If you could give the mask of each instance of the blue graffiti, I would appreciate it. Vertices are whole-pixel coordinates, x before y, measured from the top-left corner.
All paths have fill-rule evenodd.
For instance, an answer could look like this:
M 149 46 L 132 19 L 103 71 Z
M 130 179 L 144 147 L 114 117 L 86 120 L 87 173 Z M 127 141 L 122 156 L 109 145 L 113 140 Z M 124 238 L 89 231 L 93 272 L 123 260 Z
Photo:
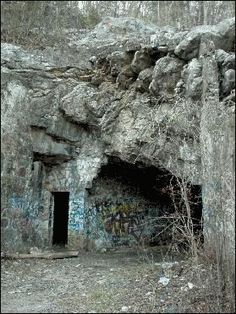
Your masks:
M 42 206 L 40 206 L 38 202 L 31 202 L 25 198 L 17 196 L 14 192 L 13 195 L 10 199 L 10 206 L 15 209 L 24 211 L 23 212 L 23 218 L 27 218 L 32 219 L 36 218 L 38 216 L 40 209 L 42 212 Z
M 69 215 L 69 221 L 68 225 L 69 229 L 75 231 L 79 231 L 83 229 L 84 217 L 84 209 L 82 208 L 77 207 L 72 209 L 71 208 Z
M 84 193 L 82 192 L 75 196 L 70 200 L 69 205 L 70 210 L 69 211 L 69 220 L 68 224 L 69 230 L 78 231 L 80 231 L 84 229 L 84 211 L 85 213 L 84 204 Z
M 13 195 L 10 199 L 10 206 L 14 208 L 16 208 L 23 209 L 24 208 L 26 204 L 26 200 L 24 198 L 16 196 L 14 193 Z

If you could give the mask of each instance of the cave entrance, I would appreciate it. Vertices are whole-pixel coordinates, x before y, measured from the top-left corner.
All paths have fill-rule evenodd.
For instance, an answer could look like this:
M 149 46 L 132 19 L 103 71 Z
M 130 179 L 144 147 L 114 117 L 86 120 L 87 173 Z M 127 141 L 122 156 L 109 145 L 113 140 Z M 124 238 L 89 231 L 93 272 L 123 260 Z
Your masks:
M 54 197 L 54 207 L 53 218 L 54 216 L 53 223 L 53 235 L 52 244 L 55 245 L 60 246 L 64 246 L 67 244 L 68 238 L 68 225 L 69 203 L 69 192 L 52 192 L 52 193 Z
M 183 198 L 181 194 L 181 188 L 177 185 L 181 180 L 177 178 L 165 169 L 141 164 L 132 164 L 122 161 L 117 158 L 109 158 L 108 163 L 102 166 L 100 171 L 96 179 L 94 179 L 92 186 L 88 191 L 86 222 L 87 238 L 102 246 L 130 246 L 138 244 L 142 244 L 149 246 L 170 245 L 176 236 L 180 236 L 179 243 L 184 242 L 184 239 L 177 233 L 178 229 L 174 230 L 174 224 L 182 223 L 182 218 L 186 216 L 184 210 Z M 194 229 L 197 232 L 202 229 L 201 219 L 202 215 L 201 192 L 201 186 L 195 186 L 188 183 L 186 187 L 191 208 L 191 217 L 194 218 Z

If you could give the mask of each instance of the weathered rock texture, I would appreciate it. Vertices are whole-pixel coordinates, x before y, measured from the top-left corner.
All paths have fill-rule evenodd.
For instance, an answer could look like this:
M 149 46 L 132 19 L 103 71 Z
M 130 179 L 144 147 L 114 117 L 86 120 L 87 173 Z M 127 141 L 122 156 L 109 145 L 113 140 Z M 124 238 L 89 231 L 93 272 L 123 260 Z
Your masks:
M 64 50 L 29 50 L 6 43 L 2 44 L 2 247 L 3 251 L 26 251 L 32 246 L 43 248 L 52 246 L 53 222 L 53 191 L 69 191 L 68 247 L 77 249 L 92 241 L 95 246 L 100 247 L 112 242 L 117 235 L 129 235 L 132 219 L 143 219 L 142 212 L 132 210 L 139 203 L 145 204 L 147 217 L 158 214 L 164 207 L 157 202 L 150 207 L 146 197 L 128 186 L 118 184 L 116 178 L 99 175 L 103 166 L 110 166 L 110 159 L 136 167 L 150 168 L 183 178 L 194 185 L 203 185 L 204 228 L 206 241 L 210 245 L 220 231 L 228 239 L 223 250 L 230 259 L 234 244 L 234 227 L 231 223 L 234 212 L 234 181 L 232 177 L 234 157 L 232 129 L 234 129 L 232 102 L 235 87 L 234 52 L 235 39 L 233 18 L 214 26 L 199 27 L 189 31 L 177 33 L 170 29 L 157 29 L 148 27 L 133 19 L 117 19 L 107 18 L 81 40 L 72 40 Z M 111 205 L 96 206 L 99 196 Z M 108 214 L 103 215 L 98 211 L 102 208 L 102 213 L 108 208 Z M 227 225 L 224 229 L 219 228 L 218 224 Z M 117 227 L 115 219 L 119 221 L 121 227 Z M 150 235 L 154 230 L 144 231 Z
M 210 51 L 209 46 L 212 46 L 212 42 L 207 41 L 203 41 L 201 45 L 201 58 L 203 66 L 203 80 L 202 107 L 200 135 L 202 167 L 202 183 L 203 189 L 202 194 L 204 207 L 203 210 L 205 237 L 205 249 L 215 252 L 217 257 L 222 268 L 222 274 L 227 274 L 227 281 L 231 283 L 232 277 L 235 282 L 235 258 L 234 254 L 235 246 L 235 213 L 233 209 L 235 205 L 235 136 L 234 103 L 227 102 L 227 98 L 222 102 L 219 101 L 220 88 L 217 80 L 219 76 L 219 70 L 216 55 L 214 51 Z

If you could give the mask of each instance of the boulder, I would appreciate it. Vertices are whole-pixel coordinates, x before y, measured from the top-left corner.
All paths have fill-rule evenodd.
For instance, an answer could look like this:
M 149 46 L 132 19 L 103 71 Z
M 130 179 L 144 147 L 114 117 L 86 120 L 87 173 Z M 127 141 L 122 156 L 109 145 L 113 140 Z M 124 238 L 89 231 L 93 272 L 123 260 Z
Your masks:
M 219 65 L 221 66 L 225 60 L 229 55 L 229 53 L 228 53 L 224 50 L 220 49 L 216 49 L 215 52 L 215 57 L 218 64 Z
M 194 58 L 198 58 L 200 45 L 202 38 L 212 41 L 215 43 L 219 43 L 221 39 L 221 38 L 214 28 L 210 26 L 200 26 L 195 28 L 187 34 L 184 38 L 175 49 L 174 52 L 176 56 L 182 59 L 186 60 L 190 60 Z
M 162 58 L 157 61 L 153 71 L 153 74 L 152 81 L 149 87 L 150 92 L 156 96 L 161 95 L 165 96 L 166 98 L 173 97 L 175 90 L 176 85 L 180 78 L 182 69 L 183 69 L 184 63 L 183 61 L 173 57 L 167 56 Z
M 109 62 L 110 66 L 110 72 L 113 77 L 116 77 L 121 71 L 124 66 L 129 64 L 131 61 L 131 56 L 128 54 L 124 52 L 119 51 L 115 51 L 106 57 Z
M 142 49 L 140 50 L 135 52 L 134 58 L 131 64 L 131 69 L 132 67 L 133 72 L 138 74 L 139 73 L 145 69 L 151 66 L 152 64 L 152 59 L 151 61 L 150 55 L 146 50 Z
M 149 90 L 149 86 L 152 80 L 153 70 L 154 67 L 150 67 L 140 72 L 136 81 L 135 87 L 137 91 L 144 92 L 148 92 Z
M 214 42 L 215 49 L 223 49 L 226 51 L 232 51 L 234 46 L 235 40 L 234 28 L 235 26 L 235 19 L 228 19 L 215 26 L 203 25 L 205 26 L 198 26 L 194 28 L 189 32 L 186 35 L 182 41 L 177 46 L 174 51 L 175 55 L 182 59 L 187 60 L 198 57 L 199 53 L 200 44 L 202 40 L 206 40 Z
M 178 44 L 182 41 L 184 37 L 188 32 L 189 31 L 178 32 L 176 29 L 172 28 L 168 28 L 166 29 L 162 29 L 158 30 L 155 34 L 150 36 L 150 38 L 151 46 L 154 48 L 166 47 L 165 50 L 167 49 L 169 51 L 174 51 L 174 50 Z
M 116 82 L 120 88 L 125 89 L 129 88 L 129 87 L 135 80 L 137 76 L 137 74 L 135 73 L 130 65 L 129 65 L 125 67 L 124 67 L 117 77 Z
M 215 51 L 215 55 L 216 59 L 220 72 L 220 91 L 221 97 L 225 97 L 228 96 L 231 91 L 231 90 L 235 88 L 235 53 L 228 53 L 221 49 Z
M 227 96 L 235 87 L 235 70 L 233 69 L 228 69 L 224 74 L 221 86 L 221 91 L 223 95 L 223 96 Z
M 126 52 L 133 52 L 137 51 L 141 49 L 141 44 L 139 39 L 135 38 L 133 39 L 128 39 L 124 46 Z
M 234 70 L 235 68 L 235 55 L 236 54 L 232 53 L 228 55 L 224 60 L 222 65 L 223 71 L 224 72 L 229 70 L 230 69 Z

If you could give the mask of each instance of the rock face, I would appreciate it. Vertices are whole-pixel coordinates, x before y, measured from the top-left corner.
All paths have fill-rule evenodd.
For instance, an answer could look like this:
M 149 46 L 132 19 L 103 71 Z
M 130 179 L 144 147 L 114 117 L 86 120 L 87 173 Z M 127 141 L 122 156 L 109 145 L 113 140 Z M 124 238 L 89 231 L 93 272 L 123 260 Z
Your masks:
M 233 235 L 235 231 L 235 212 L 233 209 L 235 206 L 235 199 L 234 195 L 235 189 L 235 159 L 235 134 L 235 122 L 234 117 L 235 109 L 233 100 L 236 96 L 232 94 L 222 102 L 219 101 L 220 90 L 220 86 L 217 80 L 219 76 L 219 70 L 215 53 L 209 49 L 207 54 L 204 53 L 205 48 L 210 46 L 211 42 L 201 42 L 204 47 L 203 54 L 201 55 L 202 63 L 203 92 L 202 97 L 203 104 L 202 109 L 200 134 L 202 167 L 203 205 L 203 211 L 205 230 L 205 248 L 214 252 L 221 261 L 221 271 L 224 277 L 224 280 L 232 285 L 235 283 L 235 256 L 233 252 L 235 245 L 235 239 Z M 233 289 L 233 285 L 229 288 Z
M 44 248 L 56 244 L 54 225 L 59 209 L 55 208 L 57 193 L 69 192 L 68 219 L 61 227 L 69 235 L 64 244 L 75 249 L 91 246 L 110 246 L 114 242 L 130 241 L 130 234 L 140 236 L 144 216 L 153 219 L 166 210 L 165 204 L 169 204 L 160 192 L 163 186 L 155 181 L 164 181 L 164 175 L 181 177 L 194 185 L 206 186 L 211 167 L 202 162 L 206 142 L 204 129 L 211 118 L 209 110 L 204 109 L 209 97 L 214 94 L 220 107 L 230 107 L 235 87 L 234 60 L 234 38 L 232 31 L 233 19 L 227 20 L 215 26 L 206 26 L 177 34 L 173 29 L 158 29 L 146 26 L 134 19 L 117 19 L 107 18 L 83 38 L 69 42 L 66 51 L 28 50 L 6 43 L 2 44 L 2 247 L 3 251 L 27 251 L 33 246 Z M 130 169 L 134 167 L 141 177 L 135 180 L 140 183 L 137 192 L 127 176 L 127 182 L 121 182 L 119 173 L 113 176 L 107 172 L 112 163 L 114 169 L 124 169 L 120 172 L 125 178 L 125 168 L 132 178 Z M 141 183 L 146 174 L 156 173 L 152 186 L 156 189 L 157 200 L 150 200 Z M 207 64 L 204 60 L 215 63 L 214 69 L 217 73 L 206 85 L 204 81 Z M 143 234 L 149 238 L 158 231 L 147 224 Z M 210 39 L 210 45 L 203 44 Z M 139 204 L 144 204 L 141 211 Z

